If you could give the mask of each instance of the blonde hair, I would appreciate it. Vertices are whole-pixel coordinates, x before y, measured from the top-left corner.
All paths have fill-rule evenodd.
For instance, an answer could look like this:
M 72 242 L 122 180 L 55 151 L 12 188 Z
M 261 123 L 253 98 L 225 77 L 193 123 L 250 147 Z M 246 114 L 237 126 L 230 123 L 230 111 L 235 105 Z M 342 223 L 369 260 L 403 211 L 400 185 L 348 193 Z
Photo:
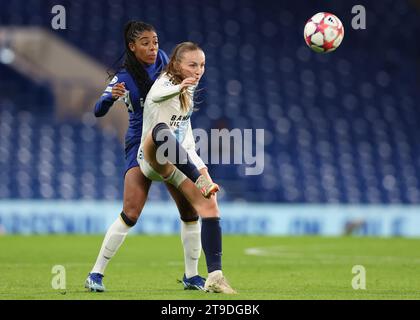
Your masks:
M 192 42 L 184 42 L 177 45 L 174 49 L 172 53 L 169 61 L 164 71 L 166 72 L 169 77 L 170 81 L 176 85 L 182 83 L 183 79 L 179 65 L 182 59 L 185 52 L 194 51 L 198 50 L 202 51 L 202 49 L 196 44 Z M 185 111 L 188 110 L 189 105 L 192 98 L 191 93 L 185 87 L 179 96 L 181 106 L 181 110 Z

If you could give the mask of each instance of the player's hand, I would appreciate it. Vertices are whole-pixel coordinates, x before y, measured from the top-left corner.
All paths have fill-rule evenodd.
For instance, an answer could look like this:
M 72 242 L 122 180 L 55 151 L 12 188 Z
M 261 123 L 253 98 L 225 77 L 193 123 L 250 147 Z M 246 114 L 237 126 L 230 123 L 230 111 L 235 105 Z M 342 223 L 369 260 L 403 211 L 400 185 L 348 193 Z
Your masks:
M 185 78 L 180 85 L 181 89 L 181 90 L 190 86 L 193 86 L 198 84 L 198 79 L 193 77 L 187 77 L 189 78 Z
M 119 98 L 124 96 L 126 91 L 125 87 L 125 83 L 123 82 L 122 82 L 114 85 L 112 89 L 112 98 L 115 100 L 119 99 Z

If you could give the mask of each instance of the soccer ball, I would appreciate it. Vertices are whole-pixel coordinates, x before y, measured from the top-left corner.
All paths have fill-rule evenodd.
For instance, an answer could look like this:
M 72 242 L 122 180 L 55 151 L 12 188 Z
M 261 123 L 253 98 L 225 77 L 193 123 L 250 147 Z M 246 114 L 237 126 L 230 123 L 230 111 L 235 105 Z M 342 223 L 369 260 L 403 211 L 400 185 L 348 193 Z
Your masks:
M 316 52 L 321 53 L 327 53 L 333 51 L 338 48 L 342 41 L 344 36 L 344 28 L 341 21 L 334 14 L 323 12 L 321 12 L 316 14 L 311 18 L 307 21 L 304 30 L 304 38 L 306 43 L 310 48 Z

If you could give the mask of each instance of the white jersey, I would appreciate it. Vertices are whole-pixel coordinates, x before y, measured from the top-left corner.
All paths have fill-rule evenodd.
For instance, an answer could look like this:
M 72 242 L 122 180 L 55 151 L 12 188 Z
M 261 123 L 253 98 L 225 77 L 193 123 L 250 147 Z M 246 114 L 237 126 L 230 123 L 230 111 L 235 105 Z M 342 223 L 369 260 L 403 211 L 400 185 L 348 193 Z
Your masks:
M 193 100 L 191 100 L 188 110 L 182 110 L 179 96 L 181 89 L 180 85 L 174 85 L 170 80 L 167 74 L 165 72 L 155 81 L 148 94 L 144 103 L 143 118 L 143 126 L 141 142 L 139 152 L 140 153 L 143 148 L 144 142 L 149 132 L 159 123 L 166 123 L 171 129 L 178 141 L 187 151 L 195 150 L 195 142 L 192 131 L 190 119 L 193 111 Z M 188 88 L 191 96 L 196 88 L 192 86 Z
M 144 103 L 142 135 L 140 146 L 137 156 L 137 160 L 144 175 L 151 180 L 156 181 L 162 181 L 164 180 L 143 157 L 143 148 L 145 139 L 150 132 L 158 123 L 166 123 L 171 129 L 179 143 L 182 145 L 187 152 L 193 164 L 200 170 L 207 167 L 195 151 L 195 142 L 192 131 L 190 119 L 193 109 L 193 99 L 190 100 L 190 104 L 188 110 L 182 110 L 179 96 L 181 89 L 180 85 L 174 85 L 165 72 L 155 81 L 148 94 Z M 183 181 L 188 178 L 177 167 L 170 180 L 165 180 L 178 188 Z M 188 89 L 191 97 L 192 97 L 196 86 L 190 86 Z

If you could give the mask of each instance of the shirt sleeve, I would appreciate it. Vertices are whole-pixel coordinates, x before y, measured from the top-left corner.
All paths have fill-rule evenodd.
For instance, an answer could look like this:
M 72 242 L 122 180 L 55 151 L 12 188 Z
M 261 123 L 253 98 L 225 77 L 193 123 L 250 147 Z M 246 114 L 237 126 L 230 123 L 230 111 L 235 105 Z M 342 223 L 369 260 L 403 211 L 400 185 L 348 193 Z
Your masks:
M 112 88 L 117 82 L 121 82 L 125 81 L 118 78 L 121 77 L 117 74 L 111 81 L 105 89 L 101 97 L 100 98 L 96 103 L 94 109 L 94 113 L 96 117 L 101 117 L 105 115 L 109 110 L 112 107 L 113 103 L 117 100 L 112 97 Z
M 159 103 L 169 99 L 180 94 L 181 89 L 181 85 L 174 85 L 170 82 L 168 78 L 164 77 L 160 77 L 155 83 L 149 92 L 150 99 L 155 103 Z

